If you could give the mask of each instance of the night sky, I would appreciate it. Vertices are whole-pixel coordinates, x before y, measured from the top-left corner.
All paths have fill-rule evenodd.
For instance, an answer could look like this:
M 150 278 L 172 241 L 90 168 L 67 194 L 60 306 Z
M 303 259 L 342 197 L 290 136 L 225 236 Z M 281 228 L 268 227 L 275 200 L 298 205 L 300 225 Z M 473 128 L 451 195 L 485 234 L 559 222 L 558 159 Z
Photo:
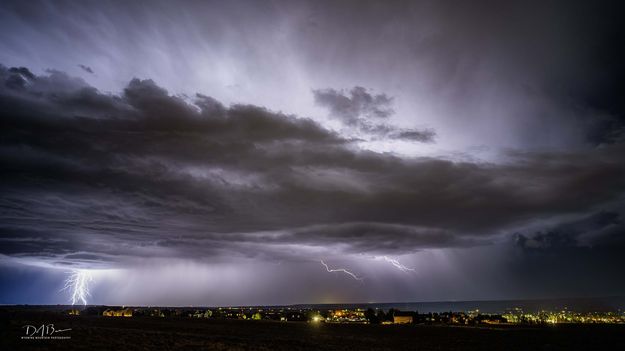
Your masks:
M 622 1 L 162 1 L 1 1 L 0 10 L 0 303 L 68 303 L 69 292 L 61 289 L 70 271 L 88 271 L 91 275 L 89 303 L 131 305 L 229 305 L 538 298 L 625 295 L 625 38 Z

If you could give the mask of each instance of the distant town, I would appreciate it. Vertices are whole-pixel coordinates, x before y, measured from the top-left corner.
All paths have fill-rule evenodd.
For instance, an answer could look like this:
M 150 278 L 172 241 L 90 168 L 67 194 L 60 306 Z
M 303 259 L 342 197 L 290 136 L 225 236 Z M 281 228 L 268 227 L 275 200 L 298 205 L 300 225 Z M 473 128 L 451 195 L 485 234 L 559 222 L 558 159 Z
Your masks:
M 585 324 L 625 324 L 625 312 L 621 311 L 611 312 L 576 312 L 565 309 L 554 311 L 527 312 L 519 308 L 512 308 L 501 314 L 482 313 L 478 310 L 462 312 L 422 313 L 415 311 L 402 311 L 392 308 L 386 311 L 379 309 L 320 309 L 280 307 L 230 307 L 208 308 L 177 308 L 131 307 L 90 306 L 82 309 L 71 308 L 62 312 L 71 315 L 97 315 L 114 318 L 118 317 L 125 318 L 140 317 L 171 318 L 220 319 L 249 320 L 262 320 L 286 322 L 329 323 L 374 324 L 429 324 L 452 325 L 504 325 L 509 324 L 520 325 Z

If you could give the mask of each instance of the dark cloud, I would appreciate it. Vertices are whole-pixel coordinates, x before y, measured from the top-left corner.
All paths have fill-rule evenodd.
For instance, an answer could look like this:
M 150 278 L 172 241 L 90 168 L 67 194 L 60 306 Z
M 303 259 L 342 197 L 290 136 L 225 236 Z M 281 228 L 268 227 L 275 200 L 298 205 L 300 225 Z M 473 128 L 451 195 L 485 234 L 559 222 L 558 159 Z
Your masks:
M 34 81 L 35 77 L 27 68 L 23 67 L 13 67 L 7 70 L 2 67 L 6 72 L 3 72 L 6 77 L 4 80 L 4 85 L 9 88 L 14 89 L 23 89 L 28 83 Z
M 91 67 L 81 64 L 77 65 L 83 70 L 88 73 L 93 74 L 94 74 L 94 72 Z
M 427 143 L 435 141 L 436 133 L 433 129 L 414 130 L 416 129 L 404 129 L 382 124 L 375 125 L 371 125 L 365 122 L 364 122 L 359 125 L 360 130 L 378 137 L 399 140 L 411 141 Z
M 468 235 L 460 235 L 449 230 L 430 227 L 422 227 L 377 223 L 345 223 L 331 226 L 316 226 L 292 231 L 281 240 L 325 247 L 331 247 L 338 242 L 346 245 L 347 252 L 354 253 L 366 253 L 401 254 L 406 252 L 406 248 L 414 250 L 433 248 L 467 247 L 486 244 L 489 242 L 481 238 Z
M 611 208 L 592 214 L 578 215 L 576 219 L 569 219 L 536 231 L 515 234 L 514 239 L 515 252 L 509 254 L 515 259 L 508 259 L 505 265 L 507 272 L 513 276 L 520 287 L 519 291 L 525 293 L 530 291 L 534 294 L 570 295 L 572 291 L 580 295 L 606 294 L 621 291 L 625 288 L 621 280 L 614 276 L 625 264 L 625 258 L 622 254 L 625 244 L 625 226 L 622 219 L 623 213 L 622 203 L 606 207 Z
M 137 296 L 137 303 L 207 303 L 206 296 L 225 303 L 338 300 L 351 301 L 467 299 L 623 294 L 623 197 L 625 190 L 625 58 L 624 1 L 366 1 L 267 1 L 190 2 L 152 1 L 114 2 L 18 1 L 0 0 L 0 61 L 8 65 L 0 70 L 0 276 L 10 276 L 20 262 L 67 267 L 128 267 L 118 283 L 100 283 L 107 296 Z M 3 279 L 0 302 L 35 302 L 29 295 L 46 295 L 61 288 L 57 285 L 36 286 L 27 273 L 22 282 Z M 317 259 L 366 275 L 366 289 L 326 272 Z M 386 254 L 417 270 L 409 276 L 383 261 L 369 258 Z M 145 300 L 154 290 L 180 299 Z M 318 123 L 326 113 L 336 133 Z M 181 290 L 193 291 L 197 299 L 182 297 Z M 193 284 L 210 277 L 203 289 Z M 63 72 L 78 72 L 79 79 Z
M 103 94 L 83 81 L 54 70 L 37 77 L 25 69 L 0 69 L 0 95 L 2 182 L 1 212 L 2 254 L 17 257 L 35 256 L 52 262 L 79 265 L 110 264 L 142 257 L 187 257 L 212 260 L 222 260 L 243 257 L 299 259 L 327 250 L 337 253 L 365 254 L 408 253 L 429 248 L 469 247 L 488 244 L 501 235 L 539 220 L 549 221 L 558 216 L 589 211 L 617 200 L 625 190 L 625 169 L 621 144 L 585 151 L 565 153 L 510 152 L 507 164 L 457 162 L 428 158 L 405 158 L 363 150 L 309 119 L 290 116 L 249 105 L 225 106 L 209 96 L 197 95 L 193 104 L 181 96 L 173 96 L 150 80 L 133 79 L 120 95 Z M 529 240 L 546 243 L 568 243 L 537 236 Z
M 556 253 L 560 251 L 579 248 L 589 248 L 604 247 L 616 244 L 617 246 L 621 246 L 625 244 L 625 226 L 623 222 L 621 213 L 610 211 L 602 211 L 577 220 L 562 223 L 552 228 L 542 231 L 536 232 L 530 235 L 520 233 L 516 233 L 515 240 L 516 245 L 525 252 L 534 253 Z
M 385 119 L 395 113 L 391 107 L 393 99 L 385 94 L 377 94 L 373 95 L 364 88 L 357 85 L 347 92 L 333 89 L 313 90 L 315 100 L 319 105 L 327 107 L 330 111 L 332 116 L 339 119 L 347 125 L 356 126 L 361 118 L 368 119 Z
M 393 99 L 385 94 L 377 94 L 373 95 L 366 89 L 360 86 L 356 86 L 347 92 L 342 90 L 328 89 L 313 90 L 315 101 L 318 105 L 328 108 L 330 112 L 330 116 L 339 120 L 347 126 L 359 129 L 361 131 L 378 137 L 419 142 L 433 142 L 436 134 L 433 130 L 423 130 L 403 129 L 379 122 L 388 118 L 396 112 L 392 108 Z

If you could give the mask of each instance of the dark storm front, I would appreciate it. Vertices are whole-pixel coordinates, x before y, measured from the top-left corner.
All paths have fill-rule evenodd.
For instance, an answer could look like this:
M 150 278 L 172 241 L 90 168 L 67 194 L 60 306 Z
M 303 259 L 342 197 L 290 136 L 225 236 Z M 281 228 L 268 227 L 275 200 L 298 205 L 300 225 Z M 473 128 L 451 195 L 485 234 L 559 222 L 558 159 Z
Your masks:
M 2 0 L 0 8 L 0 303 L 211 306 L 369 301 L 434 301 L 624 295 L 625 203 L 625 75 L 623 1 L 351 1 L 86 1 Z M 484 309 L 502 313 L 497 306 L 458 305 L 460 310 Z M 437 310 L 457 309 L 443 304 Z

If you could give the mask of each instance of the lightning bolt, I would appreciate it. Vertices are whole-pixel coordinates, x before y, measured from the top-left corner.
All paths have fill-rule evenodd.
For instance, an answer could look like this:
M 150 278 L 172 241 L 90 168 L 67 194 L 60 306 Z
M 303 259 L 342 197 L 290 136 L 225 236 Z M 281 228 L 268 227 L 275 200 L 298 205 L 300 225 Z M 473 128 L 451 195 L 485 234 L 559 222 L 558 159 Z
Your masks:
M 61 290 L 69 290 L 71 295 L 70 294 L 70 299 L 72 306 L 79 302 L 82 302 L 83 305 L 87 305 L 87 298 L 90 294 L 88 285 L 93 279 L 91 272 L 87 270 L 75 270 L 71 272 L 68 272 L 69 275 L 65 282 L 64 288 Z
M 322 260 L 320 260 L 321 264 L 324 266 L 327 271 L 328 272 L 332 273 L 333 272 L 341 272 L 346 274 L 359 281 L 363 281 L 363 278 L 359 277 L 353 273 L 343 268 L 337 269 L 330 269 L 328 265 Z
M 409 271 L 413 272 L 416 271 L 412 268 L 409 268 L 400 263 L 398 260 L 390 258 L 386 256 L 382 256 L 381 258 L 390 263 L 395 267 L 403 272 L 409 272 Z

